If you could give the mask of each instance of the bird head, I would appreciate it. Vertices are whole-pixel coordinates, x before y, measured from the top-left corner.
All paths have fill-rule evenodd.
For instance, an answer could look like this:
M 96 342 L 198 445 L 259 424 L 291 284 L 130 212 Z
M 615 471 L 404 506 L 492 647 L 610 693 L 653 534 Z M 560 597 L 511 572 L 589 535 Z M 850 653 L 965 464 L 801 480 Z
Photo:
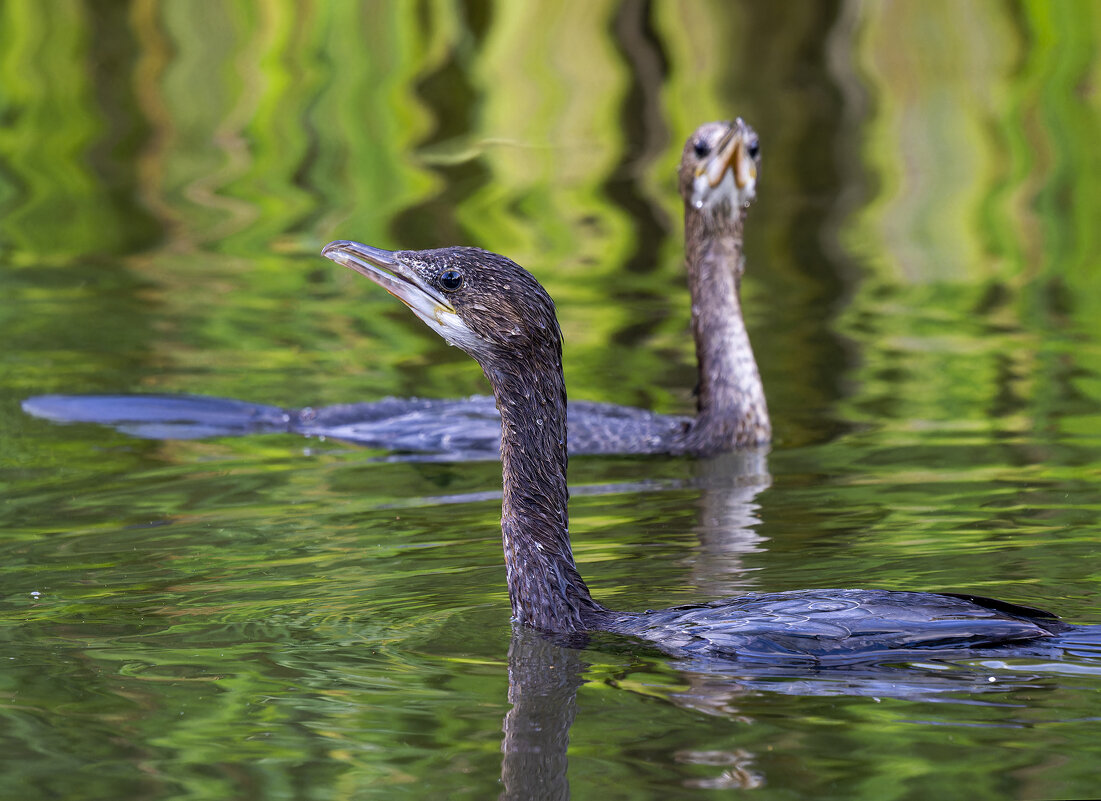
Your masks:
M 678 170 L 679 190 L 689 209 L 720 222 L 737 218 L 755 197 L 757 176 L 760 161 L 759 142 L 756 132 L 739 117 L 732 122 L 713 122 L 702 125 L 687 139 Z
M 403 302 L 413 313 L 449 343 L 460 348 L 482 363 L 509 355 L 519 359 L 554 346 L 560 353 L 561 335 L 552 300 L 535 278 L 523 268 L 503 256 L 474 247 L 455 247 L 418 251 L 388 251 L 351 241 L 335 241 L 323 248 L 322 255 L 366 276 Z

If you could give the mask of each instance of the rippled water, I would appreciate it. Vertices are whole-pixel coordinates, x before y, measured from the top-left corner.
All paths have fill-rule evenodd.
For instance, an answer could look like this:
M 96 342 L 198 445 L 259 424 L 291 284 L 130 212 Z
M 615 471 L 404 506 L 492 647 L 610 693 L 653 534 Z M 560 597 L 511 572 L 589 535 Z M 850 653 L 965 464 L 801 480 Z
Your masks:
M 968 590 L 1049 608 L 1076 622 L 1101 622 L 1097 517 L 1101 487 L 1101 293 L 1098 288 L 1100 14 L 1092 2 L 1020 5 L 966 3 L 401 4 L 11 3 L 0 6 L 0 378 L 1 791 L 17 798 L 491 798 L 586 798 L 694 798 L 732 787 L 775 798 L 1065 798 L 1098 795 L 1101 662 L 1094 656 L 902 667 L 893 672 L 768 675 L 674 664 L 646 649 L 609 638 L 576 652 L 511 632 L 499 543 L 498 464 L 409 463 L 337 443 L 280 435 L 188 441 L 139 440 L 105 427 L 53 424 L 23 415 L 20 400 L 44 392 L 187 392 L 298 406 L 414 394 L 447 398 L 486 390 L 477 366 L 438 340 L 389 297 L 316 255 L 324 241 L 342 236 L 394 248 L 469 243 L 510 254 L 544 281 L 560 305 L 571 396 L 688 413 L 694 376 L 673 169 L 684 137 L 698 122 L 741 114 L 762 134 L 761 197 L 750 214 L 745 304 L 778 435 L 764 477 L 740 460 L 576 459 L 570 464 L 575 552 L 593 591 L 612 606 L 642 608 L 754 589 L 842 586 Z

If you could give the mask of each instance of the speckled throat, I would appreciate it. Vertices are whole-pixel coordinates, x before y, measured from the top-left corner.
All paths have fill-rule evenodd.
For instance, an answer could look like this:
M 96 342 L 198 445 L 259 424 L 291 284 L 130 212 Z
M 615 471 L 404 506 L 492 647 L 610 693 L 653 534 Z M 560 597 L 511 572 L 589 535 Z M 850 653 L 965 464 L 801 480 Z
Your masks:
M 743 241 L 744 208 L 714 215 L 705 210 L 696 210 L 686 204 L 685 219 L 687 272 L 692 298 L 692 326 L 699 362 L 698 414 L 685 435 L 686 450 L 696 453 L 712 453 L 739 447 L 767 444 L 771 438 L 771 426 L 763 386 L 742 314 L 739 285 L 744 271 Z
M 501 450 L 503 473 L 502 538 L 513 619 L 544 631 L 563 633 L 583 632 L 597 628 L 606 611 L 593 599 L 574 562 L 568 531 L 568 506 L 566 428 L 566 397 L 561 361 L 561 342 L 557 339 L 525 359 L 487 360 L 481 364 L 491 384 L 502 421 Z

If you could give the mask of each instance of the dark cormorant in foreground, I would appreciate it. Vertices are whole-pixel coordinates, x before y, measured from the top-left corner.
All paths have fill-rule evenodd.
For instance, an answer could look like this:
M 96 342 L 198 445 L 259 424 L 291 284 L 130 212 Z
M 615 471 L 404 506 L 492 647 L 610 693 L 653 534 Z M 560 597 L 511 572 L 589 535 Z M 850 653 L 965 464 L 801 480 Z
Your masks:
M 678 183 L 685 209 L 686 261 L 692 300 L 692 325 L 699 367 L 698 412 L 696 418 L 661 415 L 646 410 L 603 403 L 572 402 L 569 409 L 570 452 L 576 454 L 711 454 L 770 442 L 771 428 L 763 388 L 742 315 L 739 293 L 743 271 L 743 227 L 748 207 L 755 196 L 759 153 L 758 136 L 749 125 L 740 120 L 701 125 L 687 140 L 678 169 Z M 178 438 L 283 431 L 326 437 L 399 451 L 441 453 L 457 459 L 495 456 L 500 440 L 499 419 L 492 397 L 476 397 L 454 400 L 400 399 L 294 410 L 224 399 L 189 396 L 54 396 L 28 398 L 22 406 L 29 413 L 55 420 L 110 423 L 138 436 Z
M 389 252 L 349 241 L 329 243 L 322 254 L 370 278 L 408 306 L 424 323 L 477 360 L 489 381 L 502 418 L 501 453 L 503 468 L 502 535 L 513 619 L 545 632 L 567 635 L 604 631 L 640 637 L 672 655 L 829 665 L 867 661 L 897 661 L 912 657 L 995 649 L 1004 654 L 1008 646 L 1033 646 L 1074 629 L 1047 612 L 996 600 L 965 595 L 852 589 L 824 589 L 748 595 L 719 601 L 638 613 L 615 612 L 594 601 L 573 560 L 568 529 L 566 398 L 561 359 L 561 335 L 551 298 L 529 273 L 503 256 L 473 248 Z

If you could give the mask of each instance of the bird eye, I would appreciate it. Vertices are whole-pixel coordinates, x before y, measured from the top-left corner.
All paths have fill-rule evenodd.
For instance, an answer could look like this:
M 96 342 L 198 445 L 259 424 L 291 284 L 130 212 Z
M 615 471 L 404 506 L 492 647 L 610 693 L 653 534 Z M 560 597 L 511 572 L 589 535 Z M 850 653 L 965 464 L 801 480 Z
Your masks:
M 463 273 L 455 269 L 450 269 L 443 272 L 439 277 L 439 283 L 444 290 L 451 292 L 457 291 L 462 286 L 464 279 Z
M 751 158 L 756 159 L 759 155 L 759 142 L 757 138 L 752 138 L 747 145 L 747 153 Z
M 709 155 L 711 149 L 709 144 L 705 141 L 701 139 L 694 142 L 693 147 L 695 153 L 698 158 L 703 158 Z

